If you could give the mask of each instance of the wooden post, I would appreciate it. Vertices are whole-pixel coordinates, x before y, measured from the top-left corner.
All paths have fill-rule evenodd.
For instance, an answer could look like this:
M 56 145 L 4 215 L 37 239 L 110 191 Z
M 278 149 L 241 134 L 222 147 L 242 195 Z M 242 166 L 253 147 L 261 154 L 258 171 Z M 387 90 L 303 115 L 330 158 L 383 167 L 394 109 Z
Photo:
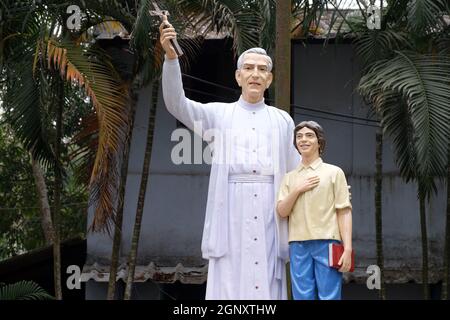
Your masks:
M 291 23 L 291 0 L 276 1 L 276 35 L 274 80 L 275 90 L 275 106 L 280 109 L 284 110 L 290 114 L 291 102 L 291 37 L 290 33 Z M 288 262 L 286 266 L 288 294 L 288 299 L 292 300 L 291 284 L 290 279 L 290 266 Z
M 275 68 L 274 72 L 275 80 L 275 106 L 290 113 L 291 99 L 291 39 L 290 35 L 291 21 L 291 0 L 276 1 L 276 35 L 275 58 Z

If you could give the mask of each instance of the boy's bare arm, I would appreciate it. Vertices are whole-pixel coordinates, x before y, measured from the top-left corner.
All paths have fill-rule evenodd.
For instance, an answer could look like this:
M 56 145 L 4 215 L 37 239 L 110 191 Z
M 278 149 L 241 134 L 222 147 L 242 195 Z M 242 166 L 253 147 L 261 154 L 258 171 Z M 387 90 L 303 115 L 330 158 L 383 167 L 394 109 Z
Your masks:
M 344 252 L 340 260 L 339 264 L 341 265 L 341 269 L 338 271 L 345 272 L 350 271 L 351 263 L 352 239 L 352 212 L 350 207 L 345 208 L 337 210 L 337 216 L 339 229 L 341 237 L 343 242 L 344 248 Z

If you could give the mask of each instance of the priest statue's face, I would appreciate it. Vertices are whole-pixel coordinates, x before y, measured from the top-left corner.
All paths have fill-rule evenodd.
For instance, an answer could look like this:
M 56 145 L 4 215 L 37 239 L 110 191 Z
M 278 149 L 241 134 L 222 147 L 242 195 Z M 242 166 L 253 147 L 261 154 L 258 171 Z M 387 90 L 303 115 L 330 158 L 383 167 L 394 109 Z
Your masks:
M 260 101 L 263 99 L 265 90 L 270 86 L 273 76 L 269 69 L 268 59 L 263 55 L 256 53 L 248 53 L 244 56 L 242 65 L 240 69 L 236 70 L 235 77 L 238 84 L 242 89 L 242 96 L 244 100 L 250 103 L 255 103 Z

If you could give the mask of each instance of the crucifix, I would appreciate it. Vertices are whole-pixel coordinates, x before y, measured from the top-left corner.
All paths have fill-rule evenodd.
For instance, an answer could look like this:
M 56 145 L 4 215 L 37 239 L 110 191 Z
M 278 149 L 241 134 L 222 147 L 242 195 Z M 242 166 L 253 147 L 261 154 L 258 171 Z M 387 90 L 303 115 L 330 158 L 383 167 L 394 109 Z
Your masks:
M 150 15 L 155 16 L 159 16 L 162 20 L 163 18 L 163 16 L 169 16 L 169 12 L 166 10 L 161 10 L 155 1 L 152 1 L 153 6 L 155 10 L 150 10 Z M 175 51 L 179 57 L 184 54 L 176 39 L 170 39 L 170 41 Z M 167 25 L 162 28 L 164 28 L 168 27 Z

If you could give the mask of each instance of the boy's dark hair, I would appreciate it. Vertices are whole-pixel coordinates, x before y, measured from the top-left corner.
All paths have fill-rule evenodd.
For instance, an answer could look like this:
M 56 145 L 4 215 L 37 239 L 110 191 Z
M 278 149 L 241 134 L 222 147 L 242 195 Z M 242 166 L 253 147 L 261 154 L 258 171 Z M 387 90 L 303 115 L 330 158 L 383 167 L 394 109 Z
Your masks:
M 301 121 L 294 129 L 294 136 L 293 141 L 294 147 L 298 150 L 296 142 L 296 135 L 298 131 L 305 127 L 310 129 L 314 131 L 319 143 L 319 155 L 323 154 L 325 148 L 326 142 L 323 129 L 317 122 L 313 121 Z

